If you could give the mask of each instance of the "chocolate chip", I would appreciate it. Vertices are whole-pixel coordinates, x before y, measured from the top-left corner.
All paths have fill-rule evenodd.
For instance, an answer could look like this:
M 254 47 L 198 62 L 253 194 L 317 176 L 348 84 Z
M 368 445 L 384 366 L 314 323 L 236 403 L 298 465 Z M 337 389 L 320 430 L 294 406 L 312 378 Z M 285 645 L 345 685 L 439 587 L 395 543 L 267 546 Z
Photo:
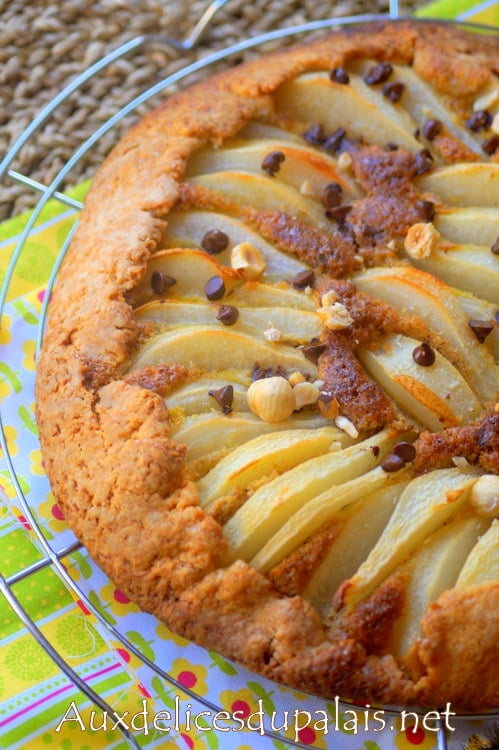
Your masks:
M 330 183 L 325 187 L 321 197 L 321 201 L 323 205 L 326 209 L 330 209 L 339 206 L 341 202 L 343 195 L 343 191 L 341 185 L 335 182 Z
M 218 310 L 216 318 L 225 325 L 228 326 L 234 325 L 237 321 L 239 316 L 239 311 L 236 307 L 229 305 L 223 305 L 218 308 Z
M 392 82 L 384 85 L 382 91 L 384 96 L 394 103 L 400 101 L 405 89 L 405 85 L 400 82 Z
M 226 233 L 220 230 L 214 229 L 206 232 L 203 237 L 201 243 L 202 248 L 212 255 L 216 255 L 226 249 L 228 245 L 229 239 Z
M 381 463 L 381 468 L 385 471 L 390 473 L 395 472 L 405 467 L 405 461 L 399 456 L 393 453 L 384 457 Z
M 441 131 L 443 126 L 441 121 L 437 119 L 428 119 L 424 124 L 422 130 L 424 137 L 428 140 L 432 141 Z
M 280 368 L 274 369 L 270 367 L 265 368 L 261 368 L 258 363 L 254 363 L 252 370 L 251 377 L 252 381 L 278 376 L 286 378 L 286 373 Z
M 340 224 L 343 223 L 347 215 L 351 211 L 351 206 L 347 205 L 343 205 L 328 209 L 327 209 L 325 213 L 326 217 L 331 220 L 335 221 Z
M 386 143 L 386 147 L 388 150 L 393 152 L 399 150 L 399 145 L 395 143 L 391 142 Z
M 474 112 L 466 122 L 467 127 L 474 132 L 489 128 L 492 122 L 492 117 L 490 113 L 486 110 L 481 110 Z
M 205 285 L 205 294 L 209 300 L 215 300 L 219 299 L 223 297 L 225 293 L 225 285 L 223 280 L 219 275 L 215 275 L 208 280 Z
M 416 207 L 422 218 L 424 222 L 430 222 L 433 220 L 435 213 L 435 205 L 433 202 L 425 200 L 417 200 Z
M 294 288 L 302 290 L 308 287 L 313 285 L 315 281 L 315 272 L 311 269 L 307 269 L 300 272 L 293 278 L 292 283 Z
M 487 337 L 492 331 L 494 327 L 493 321 L 476 319 L 472 319 L 468 321 L 468 324 L 471 329 L 480 343 L 483 343 Z
M 176 283 L 176 279 L 163 273 L 162 271 L 154 270 L 151 276 L 151 286 L 152 290 L 155 294 L 162 295 L 165 291 Z
M 344 128 L 339 127 L 330 135 L 326 138 L 323 144 L 324 149 L 329 153 L 336 153 L 340 149 L 342 142 L 346 135 L 346 132 Z
M 493 254 L 498 255 L 499 255 L 499 236 L 492 245 L 490 249 Z
M 416 448 L 411 442 L 402 441 L 396 445 L 393 450 L 393 454 L 394 454 L 400 458 L 405 462 L 411 462 L 415 459 L 416 455 Z
M 435 361 L 435 352 L 427 343 L 423 343 L 414 349 L 412 355 L 414 360 L 418 365 L 427 367 L 432 365 Z
M 322 343 L 318 342 L 316 343 L 311 343 L 303 347 L 302 351 L 304 355 L 307 359 L 317 365 L 318 360 L 320 356 L 326 349 L 326 345 Z
M 379 455 L 380 451 L 380 447 L 375 445 L 371 449 L 374 456 L 376 459 Z
M 429 171 L 432 167 L 433 157 L 428 149 L 422 149 L 416 154 L 414 162 L 414 173 L 417 175 L 423 174 Z
M 261 167 L 265 172 L 271 176 L 278 172 L 280 168 L 280 164 L 285 160 L 285 156 L 283 152 L 277 150 L 271 152 L 263 159 Z
M 228 414 L 232 412 L 232 407 L 234 394 L 234 390 L 232 385 L 228 385 L 216 390 L 211 390 L 208 392 L 210 396 L 214 398 L 216 402 L 220 407 L 224 414 Z
M 371 67 L 364 78 L 365 83 L 369 85 L 373 85 L 381 83 L 388 79 L 392 72 L 392 67 L 389 63 L 385 62 L 381 62 Z
M 493 155 L 499 147 L 499 135 L 495 134 L 482 142 L 482 149 L 485 153 L 489 155 Z
M 305 140 L 312 145 L 317 146 L 323 144 L 326 138 L 325 130 L 322 124 L 314 124 L 307 129 L 303 134 Z
M 331 81 L 342 84 L 348 84 L 350 80 L 347 71 L 343 68 L 334 68 L 330 71 L 329 76 Z

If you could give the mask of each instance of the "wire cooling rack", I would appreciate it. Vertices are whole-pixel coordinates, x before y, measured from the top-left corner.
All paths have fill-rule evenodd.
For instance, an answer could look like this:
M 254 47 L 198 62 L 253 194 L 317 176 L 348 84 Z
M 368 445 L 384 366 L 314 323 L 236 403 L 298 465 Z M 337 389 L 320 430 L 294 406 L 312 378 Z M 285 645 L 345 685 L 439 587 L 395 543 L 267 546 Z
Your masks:
M 324 29 L 386 18 L 399 18 L 398 1 L 391 0 L 389 16 L 375 16 L 367 15 L 325 19 L 266 33 L 257 37 L 244 40 L 185 67 L 152 86 L 130 102 L 105 122 L 84 142 L 78 147 L 49 185 L 44 185 L 13 169 L 11 165 L 23 147 L 38 136 L 42 127 L 74 92 L 78 93 L 89 79 L 103 74 L 107 66 L 134 51 L 159 42 L 181 51 L 188 51 L 195 47 L 215 14 L 228 0 L 213 0 L 188 37 L 180 40 L 164 35 L 138 36 L 125 43 L 92 65 L 63 89 L 51 102 L 42 109 L 13 145 L 0 163 L 0 179 L 7 177 L 29 188 L 40 196 L 18 239 L 0 291 L 0 317 L 3 313 L 12 278 L 24 247 L 34 230 L 36 223 L 49 200 L 55 200 L 64 206 L 75 210 L 73 224 L 62 245 L 49 279 L 37 327 L 36 350 L 37 355 L 42 342 L 48 302 L 61 263 L 78 223 L 77 213 L 82 207 L 81 203 L 60 190 L 62 183 L 73 168 L 105 134 L 112 130 L 120 120 L 167 88 L 179 83 L 194 73 L 207 70 L 216 63 L 271 41 L 289 39 L 295 36 Z M 79 675 L 49 641 L 20 602 L 14 590 L 15 584 L 30 577 L 43 568 L 52 568 L 67 589 L 78 600 L 82 601 L 110 637 L 120 642 L 145 665 L 168 684 L 215 713 L 221 708 L 180 683 L 150 659 L 133 643 L 108 621 L 68 573 L 64 560 L 82 546 L 75 538 L 58 547 L 56 536 L 54 542 L 47 541 L 35 512 L 27 498 L 6 438 L 2 406 L 0 410 L 0 442 L 11 484 L 16 496 L 16 502 L 30 526 L 41 555 L 39 560 L 13 574 L 6 576 L 0 574 L 0 590 L 13 610 L 28 630 L 72 683 L 100 709 L 112 716 L 114 708 Z M 264 734 L 268 737 L 296 747 L 311 747 L 297 741 L 293 742 L 278 733 L 265 728 Z M 140 748 L 138 742 L 129 729 L 119 724 L 118 728 L 131 748 Z M 438 750 L 447 750 L 445 726 L 441 720 L 437 736 Z M 397 711 L 387 709 L 386 714 L 398 715 Z

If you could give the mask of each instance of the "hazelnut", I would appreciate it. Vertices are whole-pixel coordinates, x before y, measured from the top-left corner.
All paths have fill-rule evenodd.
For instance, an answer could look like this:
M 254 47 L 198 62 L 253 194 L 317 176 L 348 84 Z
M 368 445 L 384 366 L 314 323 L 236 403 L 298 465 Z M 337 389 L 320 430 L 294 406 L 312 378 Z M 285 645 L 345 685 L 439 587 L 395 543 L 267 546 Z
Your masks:
M 477 513 L 483 516 L 496 516 L 499 510 L 499 476 L 491 474 L 486 474 L 479 477 L 472 487 L 470 497 L 470 504 L 473 506 Z
M 347 171 L 351 166 L 353 162 L 352 157 L 346 152 L 342 152 L 338 158 L 337 164 L 339 169 L 343 171 Z
M 335 419 L 339 414 L 339 410 L 340 408 L 338 400 L 330 395 L 327 391 L 323 391 L 320 395 L 318 402 L 319 408 L 322 415 L 327 419 Z
M 245 241 L 234 246 L 231 253 L 231 266 L 234 270 L 239 271 L 243 278 L 249 280 L 256 280 L 262 274 L 266 267 L 266 265 L 258 249 L 251 243 Z
M 281 340 L 282 336 L 282 331 L 274 326 L 269 322 L 267 329 L 263 333 L 264 338 L 268 341 L 274 342 Z
M 405 249 L 409 256 L 415 259 L 420 259 L 428 257 L 437 246 L 440 238 L 439 234 L 432 223 L 419 223 L 412 225 L 409 229 L 404 242 Z
M 300 184 L 300 193 L 305 196 L 316 197 L 317 193 L 312 184 L 307 178 Z
M 334 290 L 330 290 L 323 295 L 322 294 L 321 301 L 321 307 L 328 307 L 337 302 L 338 298 L 336 293 Z
M 291 386 L 294 387 L 298 384 L 300 383 L 304 383 L 306 379 L 305 378 L 302 373 L 301 373 L 297 371 L 295 372 L 294 372 L 290 375 L 288 380 Z
M 335 302 L 330 306 L 318 308 L 318 313 L 321 318 L 324 325 L 330 330 L 341 330 L 347 328 L 354 322 L 347 309 L 342 303 Z
M 469 462 L 467 460 L 464 456 L 452 456 L 451 460 L 454 466 L 459 467 L 465 467 L 469 466 Z
M 338 428 L 353 438 L 357 438 L 359 434 L 358 431 L 352 422 L 346 417 L 342 415 L 340 415 L 335 418 L 335 423 Z
M 257 380 L 252 383 L 247 392 L 247 402 L 250 410 L 264 421 L 268 423 L 278 423 L 287 419 L 293 412 L 296 406 L 295 394 L 293 388 L 285 378 L 278 376 L 274 376 Z
M 302 382 L 296 384 L 293 388 L 295 396 L 296 409 L 300 409 L 305 406 L 315 404 L 319 398 L 320 392 L 318 385 L 314 383 L 306 382 Z

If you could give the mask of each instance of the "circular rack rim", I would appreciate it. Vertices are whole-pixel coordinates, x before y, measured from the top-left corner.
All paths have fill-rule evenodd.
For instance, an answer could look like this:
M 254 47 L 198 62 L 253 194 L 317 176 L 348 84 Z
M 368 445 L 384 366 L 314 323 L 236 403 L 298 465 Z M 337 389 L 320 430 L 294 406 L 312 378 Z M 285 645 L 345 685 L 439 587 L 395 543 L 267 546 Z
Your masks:
M 12 146 L 0 164 L 0 179 L 7 176 L 41 194 L 17 242 L 0 290 L 0 318 L 2 317 L 8 292 L 16 264 L 42 210 L 51 198 L 75 210 L 80 210 L 83 204 L 58 191 L 59 187 L 71 170 L 103 135 L 109 131 L 125 116 L 169 86 L 180 82 L 189 76 L 233 55 L 275 40 L 286 39 L 300 34 L 375 21 L 398 19 L 398 2 L 390 2 L 390 15 L 373 15 L 368 14 L 312 21 L 288 28 L 271 31 L 239 42 L 188 65 L 152 86 L 127 104 L 105 122 L 77 149 L 47 187 L 8 167 L 21 149 L 65 100 L 88 80 L 102 71 L 112 62 L 151 42 L 171 44 L 171 39 L 158 35 L 146 35 L 133 38 L 96 62 L 64 88 L 50 103 L 43 108 Z M 10 479 L 17 498 L 44 556 L 35 563 L 8 577 L 0 576 L 0 590 L 26 627 L 65 674 L 94 704 L 109 712 L 114 711 L 99 694 L 86 684 L 43 635 L 29 614 L 21 605 L 12 589 L 12 585 L 45 567 L 52 566 L 68 590 L 85 604 L 105 630 L 124 645 L 146 666 L 174 687 L 211 710 L 218 711 L 220 707 L 181 684 L 147 657 L 109 622 L 72 579 L 61 560 L 83 546 L 76 540 L 57 551 L 48 543 L 21 487 L 7 442 L 0 407 L 0 442 Z M 37 328 L 36 357 L 42 342 L 49 299 L 60 266 L 78 224 L 76 218 L 60 250 L 47 283 Z M 310 748 L 299 741 L 292 741 L 265 727 L 264 734 L 270 739 L 284 741 L 293 747 Z M 447 741 L 444 723 L 440 720 L 437 736 L 438 750 L 447 750 Z M 499 714 L 491 713 L 459 714 L 457 719 L 495 719 Z M 140 748 L 135 739 L 127 729 L 120 725 L 119 729 L 132 748 Z M 401 708 L 383 707 L 388 715 L 399 716 Z M 479 24 L 468 23 L 464 26 L 477 30 L 490 28 Z M 355 707 L 355 703 L 342 699 L 342 705 Z M 218 9 L 225 3 L 215 0 Z

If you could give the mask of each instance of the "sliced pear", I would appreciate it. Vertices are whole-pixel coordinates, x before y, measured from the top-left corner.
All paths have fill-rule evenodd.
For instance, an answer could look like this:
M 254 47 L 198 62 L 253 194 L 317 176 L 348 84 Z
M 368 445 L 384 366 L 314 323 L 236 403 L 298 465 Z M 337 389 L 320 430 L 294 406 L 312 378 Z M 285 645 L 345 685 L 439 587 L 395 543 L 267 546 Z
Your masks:
M 342 605 L 352 606 L 364 599 L 406 559 L 435 531 L 446 522 L 466 504 L 470 491 L 480 472 L 472 466 L 464 468 L 444 469 L 431 472 L 414 479 L 403 492 L 389 521 L 377 543 L 354 576 L 342 584 L 339 591 Z
M 298 371 L 313 380 L 317 379 L 317 369 L 303 354 L 300 350 L 279 343 L 271 344 L 242 333 L 234 332 L 227 328 L 218 328 L 199 325 L 162 334 L 153 337 L 145 343 L 132 363 L 131 370 L 137 370 L 167 362 L 182 364 L 191 368 L 197 368 L 210 372 L 214 372 L 230 368 L 236 368 L 242 370 L 251 370 L 255 363 L 275 369 L 280 368 L 286 372 Z
M 134 310 L 134 318 L 139 321 L 144 322 L 152 322 L 167 330 L 175 328 L 179 326 L 185 327 L 187 325 L 207 325 L 214 324 L 216 317 L 219 305 L 201 302 L 186 302 L 175 300 L 165 299 L 149 301 Z
M 389 334 L 378 341 L 375 349 L 364 347 L 357 349 L 357 355 L 363 365 L 402 410 L 428 429 L 437 431 L 474 420 L 481 415 L 482 409 L 478 400 L 460 373 L 450 362 L 435 351 L 435 362 L 429 367 L 420 366 L 414 361 L 413 352 L 421 344 L 417 340 L 398 334 Z
M 230 256 L 232 248 L 236 245 L 243 242 L 249 242 L 258 249 L 266 264 L 265 277 L 268 281 L 277 281 L 291 279 L 307 266 L 292 256 L 279 251 L 239 219 L 218 212 L 192 210 L 172 212 L 168 217 L 168 224 L 163 242 L 167 247 L 190 246 L 199 247 L 206 232 L 215 229 L 222 231 L 226 234 L 229 240 L 227 248 L 216 256 L 216 260 L 222 265 L 230 266 Z
M 165 402 L 169 410 L 179 409 L 184 416 L 188 416 L 218 410 L 215 400 L 209 395 L 209 391 L 216 391 L 228 385 L 233 386 L 233 397 L 232 410 L 239 412 L 246 412 L 250 410 L 247 404 L 246 394 L 250 378 L 246 378 L 247 383 L 237 382 L 234 378 L 210 377 L 202 377 L 177 389 L 165 397 Z
M 280 163 L 278 172 L 274 175 L 276 179 L 292 187 L 299 192 L 304 192 L 303 185 L 308 185 L 306 194 L 319 200 L 326 186 L 333 181 L 341 185 L 346 201 L 360 197 L 361 193 L 357 184 L 344 173 L 338 170 L 336 160 L 326 154 L 305 145 L 304 141 L 299 145 L 285 143 L 276 145 L 275 141 L 270 138 L 230 148 L 220 148 L 214 151 L 211 147 L 195 152 L 189 161 L 187 177 L 218 171 L 235 171 L 250 172 L 258 175 L 262 175 L 262 162 L 269 154 L 277 149 L 284 155 L 284 160 Z
M 400 107 L 389 102 L 377 88 L 367 86 L 359 76 L 352 74 L 348 86 L 332 82 L 326 72 L 315 72 L 303 74 L 281 86 L 276 92 L 274 97 L 278 111 L 290 115 L 298 120 L 321 123 L 329 133 L 342 126 L 349 136 L 362 138 L 365 142 L 384 145 L 390 140 L 412 151 L 418 150 L 422 147 L 412 134 L 416 127 L 411 117 Z
M 231 559 L 241 558 L 247 560 L 251 559 L 296 511 L 307 505 L 317 495 L 333 485 L 343 484 L 377 465 L 401 438 L 397 431 L 390 429 L 338 452 L 331 453 L 311 459 L 288 471 L 258 489 L 234 515 L 224 527 L 224 533 L 228 541 Z
M 280 474 L 314 457 L 346 447 L 353 441 L 342 431 L 332 427 L 325 427 L 314 431 L 286 430 L 269 435 L 263 435 L 258 437 L 232 452 L 219 462 L 197 485 L 202 506 L 207 506 L 217 498 L 228 493 L 234 489 L 248 487 L 257 480 L 276 472 Z
M 314 573 L 302 595 L 323 616 L 327 614 L 331 607 L 333 595 L 344 580 L 352 576 L 369 553 L 381 534 L 402 492 L 408 484 L 407 480 L 377 491 L 359 501 L 344 524 L 339 534 L 334 540 L 329 551 Z
M 169 287 L 165 293 L 169 299 L 190 298 L 206 300 L 205 289 L 206 282 L 213 276 L 219 276 L 223 279 L 227 294 L 239 286 L 243 284 L 243 280 L 238 273 L 230 268 L 220 265 L 214 258 L 199 250 L 180 248 L 161 250 L 149 259 L 145 276 L 132 292 L 133 300 L 136 305 L 158 297 L 152 290 L 151 281 L 154 272 L 162 273 L 166 277 L 175 278 L 175 284 Z
M 312 296 L 302 291 L 298 291 L 284 283 L 278 286 L 273 286 L 256 281 L 248 281 L 240 287 L 232 291 L 227 299 L 227 303 L 239 307 L 286 307 L 310 311 L 315 311 L 317 307 Z
M 459 369 L 481 402 L 496 401 L 498 394 L 498 369 L 487 347 L 479 345 L 468 324 L 468 320 L 464 314 L 453 290 L 443 282 L 435 278 L 430 274 L 408 266 L 372 269 L 356 274 L 353 280 L 357 288 L 366 293 L 386 301 L 402 312 L 418 316 L 433 330 L 443 337 L 460 355 Z
M 499 580 L 499 521 L 495 519 L 489 529 L 477 542 L 465 562 L 455 585 L 456 588 L 463 589 L 479 585 L 486 582 Z
M 311 312 L 282 307 L 256 307 L 254 308 L 239 308 L 239 317 L 235 324 L 230 326 L 231 330 L 249 334 L 261 338 L 270 324 L 281 332 L 282 336 L 280 340 L 301 343 L 309 341 L 313 338 L 321 336 L 322 324 L 318 314 Z M 222 322 L 217 322 L 216 318 L 220 304 L 200 304 L 171 301 L 154 301 L 138 308 L 134 314 L 136 319 L 152 321 L 168 328 L 192 325 L 216 325 L 223 326 Z
M 402 568 L 406 577 L 405 600 L 403 612 L 394 625 L 391 638 L 392 653 L 402 658 L 421 634 L 420 622 L 431 602 L 436 601 L 442 592 L 453 587 L 463 563 L 479 537 L 488 526 L 488 520 L 475 518 L 464 518 L 453 521 L 434 532 L 421 547 Z
M 416 183 L 419 190 L 435 193 L 443 203 L 449 206 L 466 207 L 477 206 L 499 208 L 499 164 L 481 162 L 465 162 L 463 163 L 440 167 L 423 175 L 417 179 Z
M 240 205 L 252 207 L 259 210 L 276 210 L 305 221 L 319 227 L 331 226 L 325 217 L 325 212 L 314 199 L 308 197 L 291 187 L 266 174 L 258 175 L 250 173 L 234 171 L 221 171 L 213 173 L 196 176 L 191 181 L 226 195 L 232 200 Z
M 499 300 L 499 259 L 491 252 L 489 247 L 470 245 L 451 245 L 446 247 L 441 245 L 432 251 L 428 257 L 420 259 L 411 258 L 411 263 L 416 267 L 434 275 L 448 284 L 493 302 Z
M 444 238 L 451 242 L 461 244 L 473 244 L 486 246 L 490 248 L 499 235 L 499 209 L 487 207 L 465 207 L 463 208 L 454 208 L 440 209 L 435 215 L 433 222 L 436 228 Z
M 481 320 L 495 320 L 495 316 L 497 312 L 497 305 L 475 296 L 472 294 L 464 292 L 460 290 L 454 289 L 454 292 L 459 302 L 462 309 L 468 320 L 476 319 Z M 486 339 L 484 343 L 489 349 L 494 357 L 496 364 L 499 364 L 499 327 L 497 324 Z
M 469 149 L 483 157 L 480 141 L 473 133 L 462 126 L 462 122 L 457 113 L 444 105 L 443 97 L 438 96 L 434 88 L 424 80 L 409 66 L 403 66 L 393 65 L 395 77 L 406 85 L 403 100 L 403 104 L 410 113 L 420 129 L 428 119 L 433 118 L 442 120 L 451 134 L 466 145 Z
M 290 429 L 312 430 L 324 428 L 328 423 L 322 416 L 310 414 L 295 414 L 288 418 L 285 423 L 266 423 L 253 414 L 233 412 L 227 415 L 213 413 L 196 415 L 187 418 L 179 429 L 173 433 L 174 441 L 187 444 L 186 458 L 190 461 L 205 455 L 210 455 L 218 451 L 225 453 L 263 434 L 280 431 L 289 426 Z
M 288 130 L 263 122 L 252 120 L 239 132 L 237 138 L 242 140 L 253 139 L 273 139 L 279 141 L 294 142 L 300 144 L 303 142 L 301 138 Z
M 404 84 L 405 88 L 402 98 L 398 106 L 405 108 L 411 116 L 415 126 L 421 128 L 429 118 L 441 119 L 452 134 L 474 152 L 483 156 L 479 141 L 474 138 L 472 133 L 461 126 L 455 112 L 447 108 L 431 86 L 425 81 L 409 66 L 400 66 L 392 63 L 393 72 L 391 80 L 399 81 Z M 374 59 L 351 62 L 348 67 L 363 76 L 371 66 L 375 64 Z
M 387 489 L 393 484 L 399 482 L 410 472 L 407 467 L 395 473 L 387 473 L 378 466 L 370 471 L 342 484 L 330 487 L 297 511 L 264 546 L 250 562 L 251 566 L 263 572 L 267 572 L 298 547 L 304 541 L 320 531 L 326 524 L 340 515 L 347 519 L 349 513 L 354 511 L 357 504 L 372 493 Z

